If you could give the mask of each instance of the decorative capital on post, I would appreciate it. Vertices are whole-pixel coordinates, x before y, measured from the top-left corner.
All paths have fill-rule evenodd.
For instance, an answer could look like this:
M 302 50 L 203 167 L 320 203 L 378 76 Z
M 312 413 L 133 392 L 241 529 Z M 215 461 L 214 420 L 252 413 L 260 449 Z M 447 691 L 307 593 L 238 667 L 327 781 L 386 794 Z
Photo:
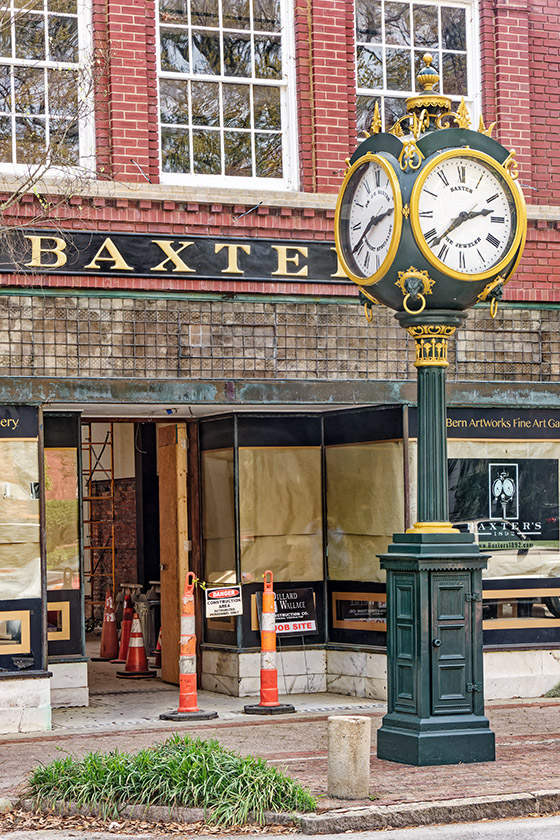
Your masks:
M 407 326 L 407 332 L 415 339 L 416 351 L 416 356 L 415 367 L 433 366 L 442 367 L 446 367 L 449 365 L 448 358 L 448 339 L 456 330 L 456 326 L 440 325 L 420 325 L 416 326 Z

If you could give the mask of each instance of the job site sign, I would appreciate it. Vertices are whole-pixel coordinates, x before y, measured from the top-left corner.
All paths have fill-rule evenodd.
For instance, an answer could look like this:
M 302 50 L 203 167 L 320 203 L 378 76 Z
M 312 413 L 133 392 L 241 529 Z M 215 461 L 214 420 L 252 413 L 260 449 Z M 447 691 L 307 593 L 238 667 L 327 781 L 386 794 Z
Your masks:
M 242 607 L 241 590 L 241 586 L 235 585 L 227 587 L 214 587 L 205 589 L 206 599 L 206 617 L 211 618 L 241 615 L 243 611 Z

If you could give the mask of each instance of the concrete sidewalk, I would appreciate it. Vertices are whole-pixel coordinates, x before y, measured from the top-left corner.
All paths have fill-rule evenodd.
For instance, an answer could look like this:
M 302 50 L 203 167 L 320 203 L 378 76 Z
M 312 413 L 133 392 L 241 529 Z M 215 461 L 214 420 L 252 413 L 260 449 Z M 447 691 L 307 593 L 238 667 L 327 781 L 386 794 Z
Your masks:
M 99 662 L 92 684 L 90 708 L 54 710 L 52 732 L 0 737 L 0 795 L 15 802 L 23 792 L 26 774 L 39 763 L 46 763 L 66 752 L 79 756 L 94 750 L 135 750 L 162 740 L 177 730 L 205 738 L 214 737 L 227 747 L 241 753 L 261 756 L 303 783 L 320 797 L 318 815 L 307 818 L 301 828 L 308 834 L 398 826 L 560 811 L 560 763 L 557 756 L 560 743 L 560 700 L 544 699 L 497 701 L 487 704 L 487 713 L 497 740 L 497 761 L 490 763 L 417 768 L 376 759 L 375 736 L 386 708 L 382 702 L 330 694 L 291 695 L 280 700 L 294 704 L 297 713 L 272 718 L 244 715 L 243 706 L 256 700 L 199 692 L 199 708 L 218 711 L 220 717 L 211 721 L 176 723 L 158 720 L 160 712 L 177 709 L 178 690 L 157 680 L 121 681 L 114 676 L 114 666 Z M 351 802 L 327 799 L 327 717 L 333 714 L 360 714 L 372 717 L 370 797 L 365 801 Z

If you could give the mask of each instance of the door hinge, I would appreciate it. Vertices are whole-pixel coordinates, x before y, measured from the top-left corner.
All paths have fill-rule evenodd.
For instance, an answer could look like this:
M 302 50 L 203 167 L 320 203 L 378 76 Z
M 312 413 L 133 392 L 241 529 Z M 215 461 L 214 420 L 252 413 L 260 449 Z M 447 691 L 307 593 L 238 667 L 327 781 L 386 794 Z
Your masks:
M 468 593 L 469 592 L 465 593 L 465 600 L 468 602 L 474 602 L 481 601 L 482 599 L 482 595 L 480 592 Z
M 467 692 L 481 692 L 483 691 L 483 687 L 482 683 L 467 683 Z

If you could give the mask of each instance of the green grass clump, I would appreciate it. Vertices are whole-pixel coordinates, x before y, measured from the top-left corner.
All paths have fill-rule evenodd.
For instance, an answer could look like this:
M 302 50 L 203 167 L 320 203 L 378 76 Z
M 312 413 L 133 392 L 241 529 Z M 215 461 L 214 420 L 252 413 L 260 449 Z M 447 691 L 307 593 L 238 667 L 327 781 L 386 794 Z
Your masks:
M 545 693 L 543 696 L 547 698 L 555 698 L 560 697 L 560 683 L 558 683 L 558 684 Z
M 126 805 L 195 807 L 209 809 L 207 821 L 225 825 L 246 823 L 250 812 L 258 822 L 264 822 L 264 811 L 313 811 L 317 802 L 308 790 L 260 758 L 242 757 L 222 747 L 216 739 L 206 740 L 175 734 L 163 743 L 132 754 L 116 751 L 108 753 L 90 753 L 80 760 L 69 756 L 35 769 L 29 777 L 29 794 L 40 803 L 46 800 L 62 803 L 76 802 L 78 806 L 94 805 L 101 806 L 106 816 L 115 815 Z

